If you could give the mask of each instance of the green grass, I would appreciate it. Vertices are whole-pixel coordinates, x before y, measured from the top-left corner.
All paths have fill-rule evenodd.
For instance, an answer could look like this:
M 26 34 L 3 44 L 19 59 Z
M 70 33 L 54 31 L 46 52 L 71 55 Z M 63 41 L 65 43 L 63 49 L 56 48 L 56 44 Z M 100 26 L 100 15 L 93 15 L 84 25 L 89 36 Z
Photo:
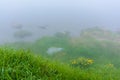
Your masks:
M 111 35 L 114 33 L 110 32 L 110 31 L 104 33 L 104 32 L 103 30 L 98 30 L 98 33 L 94 32 L 94 30 L 88 30 L 86 34 L 86 31 L 84 34 L 84 31 L 80 37 L 73 38 L 63 34 L 58 34 L 54 36 L 45 37 L 41 38 L 36 41 L 32 43 L 21 42 L 8 44 L 5 45 L 9 48 L 7 49 L 5 48 L 1 48 L 0 51 L 0 64 L 1 74 L 0 78 L 3 80 L 119 80 L 120 68 L 120 44 L 117 40 L 119 39 L 117 39 L 119 35 L 117 34 Z M 86 59 L 90 59 L 94 61 L 95 62 L 88 67 L 84 69 L 83 65 L 82 68 L 79 66 L 72 66 L 71 63 L 72 60 L 76 60 L 81 57 L 82 57 Z M 50 55 L 47 54 L 47 49 L 51 47 L 59 47 L 63 48 L 63 51 Z M 82 61 L 77 60 L 81 63 L 80 64 L 81 66 Z M 15 49 L 9 49 L 11 47 Z M 32 52 L 27 51 L 25 50 L 29 50 Z M 89 34 L 89 36 L 86 35 Z M 79 65 L 78 62 L 77 65 Z M 103 40 L 100 39 L 102 38 Z M 39 56 L 41 55 L 42 57 Z
M 71 68 L 70 66 L 63 64 L 58 63 L 56 62 L 50 61 L 41 57 L 37 55 L 35 55 L 27 51 L 21 50 L 16 50 L 18 51 L 11 49 L 0 48 L 0 80 L 87 80 L 90 78 L 86 76 L 87 73 L 86 73 L 79 69 L 79 70 Z M 83 75 L 84 73 L 85 75 Z
M 119 78 L 120 69 L 117 69 L 108 65 L 100 67 L 87 69 L 83 69 L 71 67 L 70 65 L 53 61 L 51 61 L 47 59 L 41 57 L 37 55 L 33 54 L 28 51 L 21 50 L 17 50 L 17 51 L 13 49 L 0 48 L 0 80 L 119 80 L 120 76 Z

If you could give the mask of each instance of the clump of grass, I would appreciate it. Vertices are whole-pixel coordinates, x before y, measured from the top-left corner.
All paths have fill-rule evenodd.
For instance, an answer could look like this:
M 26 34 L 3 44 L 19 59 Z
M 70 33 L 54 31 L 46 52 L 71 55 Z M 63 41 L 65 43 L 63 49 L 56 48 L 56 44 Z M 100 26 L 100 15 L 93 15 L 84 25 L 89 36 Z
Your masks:
M 116 69 L 113 64 L 109 64 L 104 66 L 93 68 L 87 69 L 83 69 L 83 70 L 79 68 L 73 68 L 68 65 L 64 63 L 60 63 L 43 58 L 37 55 L 33 54 L 28 51 L 20 50 L 8 49 L 4 48 L 0 48 L 0 80 L 119 80 L 119 69 Z M 92 59 L 87 59 L 88 61 L 90 64 Z
M 56 62 L 52 62 L 39 56 L 38 56 L 27 51 L 21 50 L 17 50 L 17 51 L 12 49 L 0 48 L 0 80 L 87 80 L 91 77 L 86 76 L 87 73 L 86 73 L 79 69 L 79 70 L 71 68 L 70 66 L 63 64 L 58 63 Z

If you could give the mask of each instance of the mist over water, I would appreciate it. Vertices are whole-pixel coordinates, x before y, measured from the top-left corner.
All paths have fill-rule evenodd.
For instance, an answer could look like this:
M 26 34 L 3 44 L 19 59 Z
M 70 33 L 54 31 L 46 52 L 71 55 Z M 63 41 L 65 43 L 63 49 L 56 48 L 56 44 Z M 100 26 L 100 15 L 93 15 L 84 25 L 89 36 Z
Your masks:
M 5 1 L 0 1 L 0 43 L 7 42 L 11 42 L 15 41 L 14 34 L 14 33 L 18 30 L 13 27 L 16 24 L 21 24 L 23 27 L 23 29 L 29 31 L 33 33 L 33 34 L 32 38 L 29 38 L 29 40 L 36 39 L 39 37 L 48 35 L 52 35 L 57 32 L 61 32 L 68 31 L 74 36 L 78 36 L 80 34 L 80 30 L 84 29 L 85 28 L 93 27 L 97 26 L 109 29 L 115 31 L 119 29 L 120 29 L 120 23 L 119 25 L 120 17 L 120 13 L 119 9 L 120 7 L 119 5 L 120 1 L 116 0 L 110 0 L 112 1 L 107 0 L 105 1 L 103 0 L 99 1 L 91 0 L 92 1 L 86 0 L 82 1 L 74 0 L 65 0 L 67 1 L 61 0 L 58 1 L 54 0 L 43 0 L 45 1 L 39 0 L 32 1 L 34 0 L 14 0 L 8 1 L 10 0 L 3 0 Z M 46 29 L 43 29 L 39 27 L 42 26 L 46 27 Z

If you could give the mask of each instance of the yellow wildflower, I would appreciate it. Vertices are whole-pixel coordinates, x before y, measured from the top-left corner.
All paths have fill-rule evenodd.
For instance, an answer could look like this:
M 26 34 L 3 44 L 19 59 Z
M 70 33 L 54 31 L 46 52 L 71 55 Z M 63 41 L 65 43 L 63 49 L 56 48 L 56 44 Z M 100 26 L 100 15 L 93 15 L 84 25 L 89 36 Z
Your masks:
M 88 64 L 92 64 L 93 62 L 93 60 L 91 59 L 89 59 L 87 60 Z

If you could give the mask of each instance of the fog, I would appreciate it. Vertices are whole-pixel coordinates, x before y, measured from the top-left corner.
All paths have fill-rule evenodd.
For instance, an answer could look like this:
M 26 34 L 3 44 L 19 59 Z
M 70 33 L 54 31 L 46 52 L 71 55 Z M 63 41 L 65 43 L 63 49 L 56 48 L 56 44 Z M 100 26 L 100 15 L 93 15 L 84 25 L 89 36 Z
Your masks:
M 0 41 L 1 43 L 6 42 L 12 42 L 14 41 L 14 37 L 13 35 L 15 31 L 17 31 L 14 27 L 14 25 L 19 25 L 20 23 L 23 27 L 23 29 L 30 31 L 33 33 L 34 33 L 32 39 L 35 39 L 42 36 L 47 35 L 51 35 L 55 33 L 55 32 L 68 31 L 74 36 L 79 35 L 81 29 L 91 27 L 97 26 L 107 28 L 112 30 L 115 31 L 119 29 L 120 29 L 120 22 L 119 24 L 120 18 L 120 10 L 119 12 L 120 5 L 120 1 L 118 0 L 76 0 L 1 0 L 0 3 Z M 38 28 L 41 26 L 45 26 L 46 28 L 47 29 Z

